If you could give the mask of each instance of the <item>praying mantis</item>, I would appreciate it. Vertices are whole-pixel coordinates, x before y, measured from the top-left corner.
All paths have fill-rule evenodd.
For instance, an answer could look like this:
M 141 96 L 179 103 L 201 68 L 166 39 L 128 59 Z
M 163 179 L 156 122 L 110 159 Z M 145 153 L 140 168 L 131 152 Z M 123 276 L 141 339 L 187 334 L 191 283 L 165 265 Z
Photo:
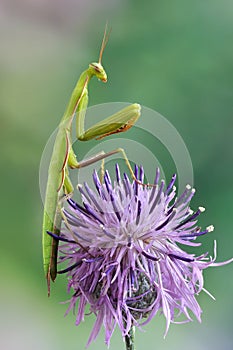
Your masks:
M 121 152 L 124 158 L 132 176 L 135 179 L 134 173 L 124 150 L 120 148 L 105 153 L 104 151 L 86 160 L 78 161 L 72 147 L 71 138 L 71 125 L 74 117 L 76 114 L 76 135 L 78 140 L 83 141 L 87 141 L 95 138 L 99 139 L 117 133 L 127 131 L 137 120 L 140 116 L 141 107 L 137 103 L 130 105 L 102 121 L 97 123 L 86 131 L 84 127 L 85 115 L 88 103 L 88 85 L 93 76 L 103 82 L 107 82 L 107 75 L 101 63 L 104 50 L 108 41 L 110 32 L 107 33 L 107 26 L 106 26 L 100 50 L 98 62 L 90 63 L 88 67 L 80 76 L 73 91 L 69 102 L 58 128 L 48 172 L 48 176 L 45 199 L 42 234 L 43 260 L 44 270 L 47 281 L 48 295 L 50 295 L 50 280 L 55 281 L 57 273 L 57 263 L 58 241 L 55 237 L 60 235 L 62 219 L 60 201 L 63 196 L 71 195 L 73 191 L 73 187 L 69 177 L 69 169 L 78 169 L 89 165 L 117 153 Z

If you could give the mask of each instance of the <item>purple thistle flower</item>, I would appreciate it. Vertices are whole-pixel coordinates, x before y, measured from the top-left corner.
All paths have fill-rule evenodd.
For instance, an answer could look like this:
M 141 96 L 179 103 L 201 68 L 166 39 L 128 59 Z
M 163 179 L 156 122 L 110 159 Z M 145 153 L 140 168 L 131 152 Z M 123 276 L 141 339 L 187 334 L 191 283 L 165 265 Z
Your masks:
M 207 253 L 200 256 L 188 253 L 181 249 L 180 245 L 197 246 L 201 243 L 193 243 L 198 237 L 214 230 L 212 225 L 202 230 L 197 225 L 197 217 L 205 210 L 201 206 L 194 214 L 188 206 L 195 192 L 188 184 L 181 197 L 175 198 L 176 190 L 174 186 L 176 176 L 174 175 L 166 188 L 164 181 L 159 182 L 160 173 L 157 168 L 155 178 L 154 187 L 143 186 L 135 181 L 130 181 L 125 173 L 122 179 L 119 168 L 116 164 L 116 181 L 112 182 L 106 170 L 103 184 L 95 171 L 93 177 L 96 191 L 92 190 L 86 183 L 79 187 L 83 202 L 82 206 L 68 198 L 69 211 L 64 209 L 65 223 L 61 236 L 56 238 L 65 242 L 61 248 L 62 255 L 61 262 L 68 261 L 68 267 L 59 273 L 67 273 L 69 279 L 67 291 L 74 290 L 67 313 L 78 304 L 76 326 L 84 319 L 86 305 L 90 304 L 90 311 L 96 315 L 96 320 L 88 341 L 88 345 L 96 338 L 103 324 L 105 329 L 105 340 L 108 346 L 116 324 L 120 328 L 123 338 L 128 335 L 132 326 L 141 326 L 147 323 L 160 311 L 164 314 L 166 321 L 166 334 L 168 330 L 170 323 L 175 321 L 180 315 L 185 315 L 185 323 L 191 320 L 189 309 L 201 322 L 201 309 L 195 297 L 203 290 L 204 281 L 202 271 L 210 266 L 220 266 L 233 260 L 220 263 L 215 263 L 216 256 L 207 258 Z M 143 183 L 143 168 L 135 167 L 135 177 Z

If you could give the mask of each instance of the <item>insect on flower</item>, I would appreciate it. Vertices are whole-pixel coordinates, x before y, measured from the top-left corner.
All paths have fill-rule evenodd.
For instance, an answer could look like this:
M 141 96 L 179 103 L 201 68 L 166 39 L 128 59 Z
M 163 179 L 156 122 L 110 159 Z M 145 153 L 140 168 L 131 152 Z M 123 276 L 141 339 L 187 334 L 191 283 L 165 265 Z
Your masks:
M 64 220 L 61 234 L 59 237 L 51 233 L 54 238 L 64 242 L 61 248 L 61 260 L 69 265 L 59 273 L 67 273 L 68 279 L 68 291 L 74 290 L 67 313 L 78 304 L 76 324 L 84 320 L 85 307 L 89 303 L 90 309 L 96 316 L 96 321 L 88 341 L 88 345 L 96 338 L 103 324 L 105 331 L 105 340 L 108 346 L 116 324 L 120 329 L 123 337 L 127 336 L 133 326 L 145 325 L 160 311 L 164 314 L 166 321 L 166 334 L 171 322 L 176 322 L 178 316 L 183 315 L 186 321 L 191 321 L 190 311 L 201 322 L 201 309 L 195 297 L 203 290 L 204 283 L 202 271 L 210 266 L 219 266 L 229 263 L 233 259 L 220 263 L 215 263 L 216 253 L 213 257 L 208 257 L 206 253 L 199 256 L 185 252 L 181 247 L 185 246 L 199 246 L 194 241 L 201 236 L 213 231 L 212 225 L 202 230 L 197 225 L 197 218 L 205 209 L 201 207 L 195 212 L 190 211 L 189 204 L 196 190 L 188 186 L 180 196 L 176 198 L 175 174 L 167 187 L 162 179 L 160 182 L 160 172 L 157 168 L 153 187 L 142 186 L 135 181 L 130 181 L 126 174 L 121 176 L 118 165 L 116 165 L 116 180 L 112 181 L 106 170 L 103 184 L 95 171 L 93 176 L 96 191 L 91 189 L 86 183 L 78 187 L 82 197 L 82 205 L 68 198 L 68 210 L 63 208 Z M 142 183 L 144 175 L 143 168 L 135 166 L 135 177 Z
M 136 103 L 132 104 L 97 123 L 85 131 L 84 124 L 87 106 L 88 106 L 88 86 L 93 76 L 103 82 L 107 82 L 107 75 L 102 65 L 102 56 L 110 34 L 110 30 L 107 34 L 107 24 L 105 30 L 100 51 L 98 62 L 92 62 L 84 72 L 80 76 L 73 91 L 67 107 L 59 125 L 54 145 L 48 173 L 44 209 L 42 232 L 43 262 L 45 275 L 47 281 L 48 297 L 50 294 L 50 280 L 55 281 L 57 274 L 57 261 L 58 241 L 47 235 L 48 230 L 59 236 L 62 219 L 60 213 L 60 208 L 59 203 L 63 195 L 73 194 L 73 187 L 69 175 L 69 169 L 79 169 L 88 166 L 93 163 L 117 153 L 121 153 L 125 159 L 127 165 L 132 175 L 134 175 L 124 149 L 120 148 L 107 152 L 102 151 L 88 159 L 78 161 L 72 147 L 71 136 L 72 122 L 76 113 L 76 135 L 78 140 L 82 141 L 86 141 L 94 139 L 100 139 L 113 134 L 124 132 L 131 128 L 140 116 L 141 106 Z

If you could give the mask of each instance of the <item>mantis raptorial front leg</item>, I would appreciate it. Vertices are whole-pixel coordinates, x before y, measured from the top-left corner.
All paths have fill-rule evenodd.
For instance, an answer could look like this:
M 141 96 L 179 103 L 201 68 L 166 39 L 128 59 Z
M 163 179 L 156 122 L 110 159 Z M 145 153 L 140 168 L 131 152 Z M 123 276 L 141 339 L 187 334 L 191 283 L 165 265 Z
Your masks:
M 102 43 L 98 62 L 91 63 L 87 69 L 82 73 L 74 89 L 63 117 L 59 125 L 48 172 L 48 177 L 44 207 L 43 232 L 43 264 L 48 286 L 48 294 L 50 294 L 50 279 L 55 280 L 57 273 L 57 257 L 58 243 L 47 232 L 56 233 L 59 237 L 62 218 L 59 214 L 59 200 L 63 195 L 72 193 L 73 187 L 68 175 L 68 167 L 73 168 L 78 168 L 86 166 L 96 161 L 101 160 L 113 154 L 120 152 L 122 153 L 133 177 L 134 175 L 124 150 L 120 149 L 100 154 L 90 159 L 79 162 L 77 160 L 71 144 L 71 126 L 74 115 L 77 112 L 76 128 L 77 132 L 77 138 L 82 141 L 87 141 L 92 139 L 105 137 L 112 134 L 127 131 L 136 121 L 140 115 L 140 106 L 136 104 L 131 105 L 98 123 L 85 132 L 84 126 L 85 114 L 88 102 L 88 85 L 93 76 L 104 82 L 107 82 L 107 75 L 101 63 L 102 55 L 108 39 L 108 36 L 105 31 L 104 37 Z

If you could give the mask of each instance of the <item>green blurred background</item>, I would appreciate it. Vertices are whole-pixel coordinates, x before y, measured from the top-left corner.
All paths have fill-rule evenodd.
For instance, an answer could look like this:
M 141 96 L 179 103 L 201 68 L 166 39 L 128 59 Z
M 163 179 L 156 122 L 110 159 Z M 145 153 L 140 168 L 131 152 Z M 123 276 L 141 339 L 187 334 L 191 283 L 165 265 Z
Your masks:
M 60 301 L 67 300 L 65 278 L 59 277 L 49 300 L 46 294 L 46 286 L 42 268 L 41 241 L 42 204 L 38 184 L 38 172 L 41 155 L 48 138 L 57 125 L 78 76 L 90 61 L 96 60 L 104 27 L 107 19 L 112 28 L 112 33 L 103 61 L 109 76 L 108 85 L 92 80 L 90 88 L 90 104 L 117 101 L 138 102 L 160 112 L 172 123 L 183 137 L 192 158 L 197 193 L 193 201 L 193 208 L 203 204 L 207 209 L 200 219 L 201 226 L 215 224 L 215 232 L 202 238 L 204 250 L 213 251 L 213 239 L 218 239 L 218 261 L 233 257 L 232 215 L 233 193 L 232 183 L 233 167 L 232 127 L 233 87 L 233 3 L 228 0 L 219 1 L 215 0 L 134 1 L 112 0 L 87 1 L 3 0 L 0 6 L 1 51 L 0 58 L 0 83 L 1 99 L 0 103 L 1 181 L 1 273 L 0 304 L 1 315 L 0 342 L 3 350 L 24 349 L 45 350 L 84 349 L 94 319 L 90 316 L 80 327 L 75 327 L 75 316 L 71 314 L 63 318 L 67 305 L 59 305 Z M 165 341 L 163 337 L 165 322 L 163 317 L 158 316 L 145 328 L 146 332 L 137 331 L 137 349 L 147 348 L 156 349 L 231 349 L 233 345 L 233 264 L 221 268 L 211 269 L 205 272 L 205 286 L 216 298 L 215 303 L 203 292 L 198 298 L 203 310 L 203 321 L 201 325 L 195 321 L 185 325 L 172 325 Z M 120 335 L 116 330 L 109 349 L 124 349 Z M 105 349 L 104 340 L 102 333 L 90 349 Z M 168 164 L 164 165 L 163 152 L 161 152 L 161 161 L 169 177 L 173 170 Z

